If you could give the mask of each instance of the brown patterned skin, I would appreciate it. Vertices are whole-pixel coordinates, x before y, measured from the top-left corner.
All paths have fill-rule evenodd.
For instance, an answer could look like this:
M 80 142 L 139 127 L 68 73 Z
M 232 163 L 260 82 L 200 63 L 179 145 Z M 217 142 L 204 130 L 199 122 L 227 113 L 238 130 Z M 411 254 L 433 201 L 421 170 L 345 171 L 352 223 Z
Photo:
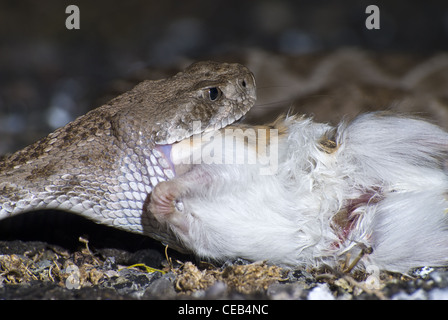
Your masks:
M 174 247 L 179 247 L 169 231 L 160 229 L 150 212 L 143 212 L 144 204 L 156 183 L 175 177 L 174 172 L 163 151 L 168 145 L 200 132 L 218 129 L 242 117 L 255 103 L 255 82 L 252 73 L 243 65 L 212 62 L 198 62 L 170 78 L 154 81 L 145 81 L 100 107 L 91 111 L 33 144 L 5 158 L 0 164 L 0 219 L 36 209 L 60 209 L 79 214 L 97 222 L 132 232 L 145 234 Z M 193 126 L 193 121 L 201 121 L 202 126 Z

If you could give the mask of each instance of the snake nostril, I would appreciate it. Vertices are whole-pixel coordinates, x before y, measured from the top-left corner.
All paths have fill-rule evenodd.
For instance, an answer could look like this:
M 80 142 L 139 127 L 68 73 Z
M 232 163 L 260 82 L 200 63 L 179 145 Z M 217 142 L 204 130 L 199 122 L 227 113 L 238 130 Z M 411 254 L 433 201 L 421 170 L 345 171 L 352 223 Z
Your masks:
M 249 86 L 249 82 L 251 82 L 246 79 L 240 79 L 238 82 L 239 87 L 242 89 L 247 89 Z
M 255 87 L 255 80 L 253 75 L 252 74 L 248 74 L 243 78 L 238 81 L 238 84 L 240 88 L 244 90 L 251 89 Z

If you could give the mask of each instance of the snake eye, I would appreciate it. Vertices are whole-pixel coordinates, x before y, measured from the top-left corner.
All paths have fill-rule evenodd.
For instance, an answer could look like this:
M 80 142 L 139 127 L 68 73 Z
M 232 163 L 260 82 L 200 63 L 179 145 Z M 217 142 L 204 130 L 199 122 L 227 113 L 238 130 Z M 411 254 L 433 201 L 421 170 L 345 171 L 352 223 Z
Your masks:
M 215 87 L 210 87 L 212 88 L 208 88 L 208 96 L 211 101 L 215 101 L 219 99 L 221 97 L 222 93 L 222 92 L 219 88 Z

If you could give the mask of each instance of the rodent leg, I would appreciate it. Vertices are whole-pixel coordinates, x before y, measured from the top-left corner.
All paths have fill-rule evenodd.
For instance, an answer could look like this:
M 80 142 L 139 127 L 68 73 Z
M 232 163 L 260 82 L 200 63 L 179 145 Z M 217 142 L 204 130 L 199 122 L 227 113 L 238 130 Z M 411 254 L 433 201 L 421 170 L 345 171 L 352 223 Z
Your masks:
M 211 177 L 200 169 L 200 167 L 196 167 L 180 176 L 168 181 L 163 181 L 157 184 L 150 195 L 150 200 L 147 208 L 160 223 L 170 223 L 182 229 L 186 227 L 185 221 L 186 219 L 186 214 L 181 200 L 182 196 L 200 189 L 212 182 Z

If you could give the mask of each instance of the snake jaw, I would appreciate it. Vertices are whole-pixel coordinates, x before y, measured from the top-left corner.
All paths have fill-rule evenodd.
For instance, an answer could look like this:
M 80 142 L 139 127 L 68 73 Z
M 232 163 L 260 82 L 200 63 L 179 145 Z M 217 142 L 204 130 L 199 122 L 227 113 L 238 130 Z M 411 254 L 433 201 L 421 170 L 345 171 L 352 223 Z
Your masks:
M 159 151 L 161 154 L 161 159 L 162 159 L 168 163 L 164 166 L 166 166 L 173 170 L 174 174 L 175 173 L 175 169 L 173 164 L 171 160 L 171 153 L 172 145 L 170 144 L 166 144 L 168 145 L 156 145 L 155 149 Z

